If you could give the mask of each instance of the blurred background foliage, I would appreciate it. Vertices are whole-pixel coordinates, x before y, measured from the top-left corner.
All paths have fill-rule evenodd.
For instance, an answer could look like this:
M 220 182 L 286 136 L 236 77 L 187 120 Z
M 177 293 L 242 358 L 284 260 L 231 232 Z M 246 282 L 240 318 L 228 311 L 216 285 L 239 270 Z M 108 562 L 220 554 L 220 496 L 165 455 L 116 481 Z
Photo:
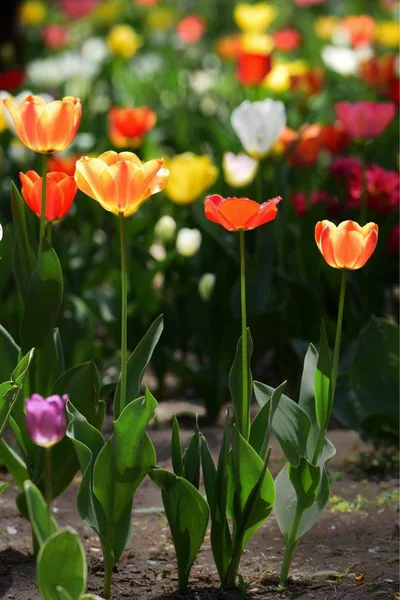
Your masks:
M 297 132 L 305 125 L 334 124 L 336 101 L 398 101 L 398 4 L 389 0 L 329 0 L 325 2 L 285 0 L 271 2 L 273 17 L 263 33 L 273 40 L 272 71 L 259 86 L 242 86 L 235 71 L 239 44 L 245 33 L 239 29 L 234 0 L 58 0 L 28 0 L 8 4 L 7 24 L 2 24 L 0 87 L 14 95 L 24 90 L 57 98 L 67 95 L 80 96 L 83 106 L 82 124 L 74 144 L 52 169 L 73 173 L 75 158 L 122 148 L 110 130 L 110 112 L 113 107 L 148 106 L 156 113 L 157 121 L 135 150 L 142 159 L 169 157 L 177 193 L 172 189 L 151 198 L 127 223 L 129 246 L 129 345 L 132 349 L 155 317 L 164 312 L 166 328 L 151 365 L 158 385 L 158 401 L 172 396 L 201 399 L 212 421 L 228 397 L 228 376 L 240 330 L 239 297 L 238 238 L 204 219 L 203 201 L 207 191 L 229 196 L 238 193 L 262 201 L 280 194 L 283 198 L 276 222 L 247 234 L 249 323 L 255 344 L 253 366 L 254 376 L 274 386 L 288 378 L 291 397 L 296 397 L 304 352 L 309 341 L 318 342 L 320 320 L 325 317 L 331 344 L 334 336 L 340 273 L 326 265 L 314 242 L 314 225 L 320 219 L 358 219 L 360 211 L 348 173 L 340 178 L 333 162 L 339 158 L 321 146 L 311 153 L 306 145 L 295 165 L 279 145 L 259 164 L 257 178 L 237 192 L 228 185 L 222 167 L 224 152 L 243 152 L 230 123 L 231 111 L 244 100 L 282 99 L 286 107 L 288 127 Z M 380 239 L 375 253 L 364 270 L 350 273 L 344 321 L 342 372 L 335 412 L 341 424 L 358 430 L 364 438 L 387 443 L 398 439 L 398 223 L 398 118 L 383 134 L 363 144 L 349 141 L 341 154 L 381 168 L 380 177 L 368 184 L 369 218 L 380 225 Z M 118 373 L 120 264 L 116 220 L 80 192 L 68 216 L 55 228 L 53 239 L 65 276 L 64 306 L 59 324 L 67 368 L 94 357 L 105 385 L 115 381 Z M 21 308 L 12 274 L 13 235 L 9 200 L 10 180 L 17 181 L 20 170 L 38 169 L 35 156 L 19 144 L 2 117 L 1 122 L 1 180 L 0 221 L 5 229 L 0 251 L 1 324 L 18 340 Z M 343 19 L 351 15 L 367 15 L 374 23 L 373 31 L 361 44 L 356 42 L 357 27 L 344 28 Z M 201 245 L 182 252 L 176 240 L 182 227 L 201 231 Z M 179 165 L 171 157 L 188 152 L 208 157 L 208 166 Z M 177 231 L 169 233 L 155 227 L 161 216 L 173 217 Z M 273 36 L 289 29 L 289 50 Z M 169 383 L 171 373 L 178 377 L 173 389 Z M 173 202 L 183 189 L 184 202 Z

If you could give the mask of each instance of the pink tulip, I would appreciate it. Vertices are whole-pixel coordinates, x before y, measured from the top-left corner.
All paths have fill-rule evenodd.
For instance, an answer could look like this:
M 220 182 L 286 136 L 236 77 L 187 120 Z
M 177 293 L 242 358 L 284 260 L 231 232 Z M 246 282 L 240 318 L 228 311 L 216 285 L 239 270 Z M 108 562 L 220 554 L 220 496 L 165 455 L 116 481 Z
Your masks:
M 303 7 L 307 7 L 324 4 L 325 0 L 294 0 L 294 1 L 297 6 Z
M 73 20 L 77 20 L 82 18 L 88 15 L 94 11 L 98 4 L 98 0 L 59 0 L 59 6 L 62 12 L 68 17 Z
M 53 49 L 59 49 L 64 47 L 68 44 L 69 38 L 69 31 L 67 27 L 63 25 L 56 24 L 52 24 L 44 27 L 42 33 L 44 43 L 48 48 Z
M 26 424 L 29 435 L 36 445 L 43 447 L 48 448 L 61 441 L 65 435 L 67 425 L 65 408 L 68 400 L 68 395 L 61 396 L 55 395 L 45 398 L 38 394 L 33 394 L 31 397 L 25 400 L 26 416 Z
M 378 136 L 383 132 L 393 119 L 395 114 L 395 105 L 390 102 L 377 103 L 371 102 L 359 102 L 355 103 L 343 102 L 338 102 L 335 107 L 337 117 L 344 127 L 347 132 L 353 137 L 358 138 L 369 138 Z

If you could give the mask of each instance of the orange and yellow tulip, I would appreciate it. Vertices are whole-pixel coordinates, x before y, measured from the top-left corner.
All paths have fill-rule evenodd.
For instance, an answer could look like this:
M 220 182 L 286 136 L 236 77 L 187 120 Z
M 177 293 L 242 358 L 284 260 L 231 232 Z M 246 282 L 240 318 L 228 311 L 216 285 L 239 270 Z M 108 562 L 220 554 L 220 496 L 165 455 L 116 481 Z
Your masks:
M 272 199 L 260 205 L 256 202 L 248 198 L 224 198 L 219 195 L 212 195 L 207 197 L 204 204 L 205 216 L 211 221 L 219 224 L 229 231 L 250 230 L 275 219 L 277 212 L 277 205 L 282 198 L 278 197 Z
M 69 97 L 47 103 L 40 97 L 30 95 L 21 101 L 19 105 L 15 106 L 11 98 L 3 99 L 3 105 L 8 111 L 12 119 L 16 133 L 23 144 L 30 149 L 41 154 L 45 154 L 64 151 L 72 142 L 77 132 L 80 123 L 82 109 L 80 99 Z
M 144 201 L 150 196 L 162 190 L 168 184 L 169 172 L 163 165 L 163 159 L 157 159 L 142 163 L 138 157 L 133 152 L 122 152 L 106 151 L 97 158 L 82 157 L 76 164 L 75 179 L 78 188 L 87 195 L 95 200 L 106 210 L 116 215 L 130 216 L 135 213 Z
M 48 222 L 56 221 L 64 217 L 71 207 L 77 191 L 77 187 L 72 176 L 62 172 L 51 172 L 47 174 L 46 187 L 46 207 L 45 220 Z M 22 195 L 26 203 L 37 216 L 40 217 L 41 211 L 42 185 L 42 178 L 35 171 L 31 170 L 26 173 L 20 173 L 20 178 L 22 185 Z
M 154 128 L 157 118 L 155 112 L 145 105 L 140 107 L 126 107 L 124 108 L 112 107 L 109 113 L 109 136 L 114 145 L 119 148 L 130 146 L 136 147 L 141 144 L 145 135 Z
M 342 222 L 338 226 L 327 220 L 317 222 L 315 229 L 315 240 L 320 251 L 328 265 L 334 268 L 350 270 L 354 270 L 359 269 L 365 265 L 373 253 L 376 247 L 378 239 L 378 225 L 371 222 L 362 227 L 356 222 L 349 220 Z

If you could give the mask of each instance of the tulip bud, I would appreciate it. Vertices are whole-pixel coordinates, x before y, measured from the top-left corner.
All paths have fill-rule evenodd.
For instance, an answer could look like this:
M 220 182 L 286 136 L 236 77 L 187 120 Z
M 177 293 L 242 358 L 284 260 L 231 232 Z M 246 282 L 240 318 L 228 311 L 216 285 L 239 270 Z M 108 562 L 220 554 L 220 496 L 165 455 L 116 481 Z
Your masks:
M 177 251 L 181 256 L 188 257 L 195 255 L 198 251 L 201 245 L 202 238 L 201 233 L 198 229 L 182 228 L 178 233 L 176 243 L 176 247 Z
M 208 301 L 212 295 L 216 280 L 215 274 L 211 273 L 205 273 L 199 280 L 198 288 L 200 297 L 204 301 Z
M 161 261 L 165 260 L 166 256 L 166 251 L 164 247 L 161 243 L 155 243 L 150 246 L 149 250 L 149 254 L 157 261 Z
M 155 226 L 155 236 L 163 242 L 166 243 L 170 241 L 174 238 L 176 230 L 176 222 L 171 216 L 165 215 L 159 219 Z
M 53 395 L 45 398 L 38 394 L 33 394 L 31 397 L 25 400 L 26 416 L 26 424 L 29 435 L 36 445 L 47 448 L 61 441 L 65 435 L 67 425 L 65 408 L 69 397 L 66 394 L 61 397 L 57 395 Z

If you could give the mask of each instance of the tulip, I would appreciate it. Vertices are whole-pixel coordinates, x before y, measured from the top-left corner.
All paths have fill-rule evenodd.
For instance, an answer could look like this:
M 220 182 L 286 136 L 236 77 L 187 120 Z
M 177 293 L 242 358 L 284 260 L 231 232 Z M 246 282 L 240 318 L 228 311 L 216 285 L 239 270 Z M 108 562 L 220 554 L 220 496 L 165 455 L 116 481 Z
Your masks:
M 376 247 L 378 239 L 378 226 L 374 223 L 369 223 L 362 227 L 356 222 L 349 220 L 340 223 L 337 227 L 329 221 L 325 220 L 317 223 L 315 229 L 315 240 L 320 251 L 329 266 L 340 269 L 353 270 L 359 269 L 365 265 L 373 253 Z
M 196 43 L 201 40 L 205 32 L 205 25 L 204 21 L 202 17 L 194 14 L 195 15 L 189 15 L 180 20 L 176 28 L 176 32 L 179 39 L 183 42 L 187 44 Z
M 75 179 L 78 188 L 96 201 L 106 210 L 116 215 L 121 215 L 128 217 L 134 214 L 148 197 L 164 189 L 168 181 L 169 171 L 163 165 L 162 158 L 142 163 L 134 153 L 128 152 L 117 153 L 113 151 L 106 151 L 97 158 L 82 157 L 76 164 Z
M 236 72 L 237 79 L 243 86 L 250 85 L 256 85 L 260 84 L 271 70 L 272 62 L 271 54 L 254 53 L 241 51 L 238 58 L 238 64 Z
M 71 207 L 77 191 L 77 187 L 73 177 L 61 172 L 50 172 L 47 174 L 46 197 L 46 209 L 45 220 L 48 222 L 56 221 L 64 217 Z M 20 178 L 22 185 L 22 195 L 25 201 L 34 213 L 40 218 L 41 213 L 42 191 L 42 179 L 35 171 L 31 170 L 26 173 L 20 173 Z
M 170 172 L 170 177 L 169 182 L 165 190 L 167 196 L 175 203 L 181 205 L 191 204 L 212 185 L 214 184 L 218 177 L 219 172 L 217 167 L 213 163 L 210 157 L 206 156 L 199 156 L 192 153 L 184 153 L 171 158 L 165 159 L 165 164 Z
M 65 97 L 61 100 L 52 101 L 46 104 L 45 100 L 38 96 L 29 95 L 15 106 L 11 98 L 3 98 L 3 104 L 12 119 L 15 130 L 22 143 L 30 149 L 41 154 L 64 151 L 70 145 L 76 134 L 80 123 L 81 115 L 81 100 L 71 97 Z
M 355 75 L 358 71 L 358 67 L 361 61 L 370 57 L 365 55 L 365 51 L 361 55 L 355 50 L 351 48 L 328 45 L 323 48 L 321 52 L 322 60 L 329 69 L 343 76 L 348 76 Z
M 69 19 L 76 20 L 83 18 L 89 15 L 94 11 L 97 6 L 99 2 L 98 0 L 59 0 L 59 6 L 61 10 Z
M 232 60 L 237 59 L 241 50 L 242 44 L 241 40 L 241 36 L 237 34 L 232 34 L 221 37 L 217 40 L 215 44 L 215 50 L 218 56 L 223 60 Z
M 125 59 L 129 59 L 133 57 L 141 46 L 143 42 L 141 36 L 138 35 L 130 25 L 115 25 L 111 30 L 107 38 L 107 44 L 110 51 L 115 55 L 120 56 Z
M 156 121 L 156 115 L 148 106 L 119 108 L 115 107 L 110 110 L 109 115 L 109 135 L 111 140 L 115 146 L 120 148 L 130 146 L 136 147 L 141 144 L 145 135 L 154 128 Z
M 266 30 L 275 18 L 276 16 L 276 8 L 265 2 L 254 4 L 239 3 L 235 8 L 234 13 L 234 18 L 236 23 L 241 30 L 245 32 L 260 33 Z
M 67 27 L 63 25 L 53 24 L 47 26 L 43 28 L 42 35 L 43 41 L 46 47 L 48 48 L 57 50 L 63 48 L 68 45 L 69 39 L 69 31 Z
M 256 202 L 247 198 L 224 198 L 219 195 L 212 195 L 207 197 L 204 204 L 205 216 L 210 220 L 222 226 L 229 231 L 239 231 L 250 230 L 275 219 L 277 212 L 277 205 L 282 198 L 278 197 L 272 199 L 260 205 Z
M 241 104 L 232 112 L 231 119 L 231 123 L 234 130 L 248 154 L 254 158 L 261 158 L 266 155 L 283 130 L 286 124 L 286 118 L 285 107 L 282 102 L 268 99 L 267 100 L 254 102 L 245 101 Z
M 230 151 L 223 154 L 223 172 L 225 181 L 232 187 L 238 188 L 245 187 L 253 181 L 258 168 L 258 161 L 250 157 L 243 153 L 236 155 Z
M 395 107 L 393 103 L 389 102 L 384 103 L 364 102 L 358 102 L 353 104 L 348 102 L 338 102 L 335 107 L 337 117 L 350 136 L 357 138 L 369 138 L 378 136 L 383 132 L 393 119 L 395 114 Z
M 290 28 L 279 30 L 272 34 L 274 42 L 276 49 L 287 52 L 293 51 L 297 49 L 300 45 L 302 39 L 300 33 L 296 29 Z
M 182 228 L 178 233 L 176 241 L 176 249 L 178 253 L 182 256 L 187 257 L 191 257 L 197 253 L 200 248 L 202 240 L 201 232 L 195 228 L 192 229 L 188 228 Z
M 42 2 L 38 0 L 28 0 L 21 5 L 19 12 L 19 19 L 22 26 L 29 27 L 36 27 L 41 25 L 45 21 L 47 14 L 47 9 L 46 5 Z
M 375 22 L 373 18 L 367 15 L 351 15 L 344 18 L 341 23 L 341 28 L 346 31 L 350 38 L 351 46 L 356 47 L 369 44 L 373 41 L 375 32 Z
M 165 215 L 160 218 L 156 224 L 154 229 L 156 237 L 162 241 L 166 243 L 170 241 L 174 238 L 176 230 L 176 222 L 170 215 Z
M 375 41 L 382 46 L 395 49 L 394 50 L 398 49 L 400 40 L 399 38 L 400 36 L 399 25 L 397 21 L 391 21 L 377 22 L 375 30 Z
M 67 423 L 66 418 L 65 409 L 68 399 L 67 395 L 60 396 L 56 395 L 45 398 L 38 394 L 33 394 L 31 397 L 25 400 L 26 418 L 26 424 L 29 436 L 37 445 L 45 448 L 49 448 L 63 439 L 65 435 Z

